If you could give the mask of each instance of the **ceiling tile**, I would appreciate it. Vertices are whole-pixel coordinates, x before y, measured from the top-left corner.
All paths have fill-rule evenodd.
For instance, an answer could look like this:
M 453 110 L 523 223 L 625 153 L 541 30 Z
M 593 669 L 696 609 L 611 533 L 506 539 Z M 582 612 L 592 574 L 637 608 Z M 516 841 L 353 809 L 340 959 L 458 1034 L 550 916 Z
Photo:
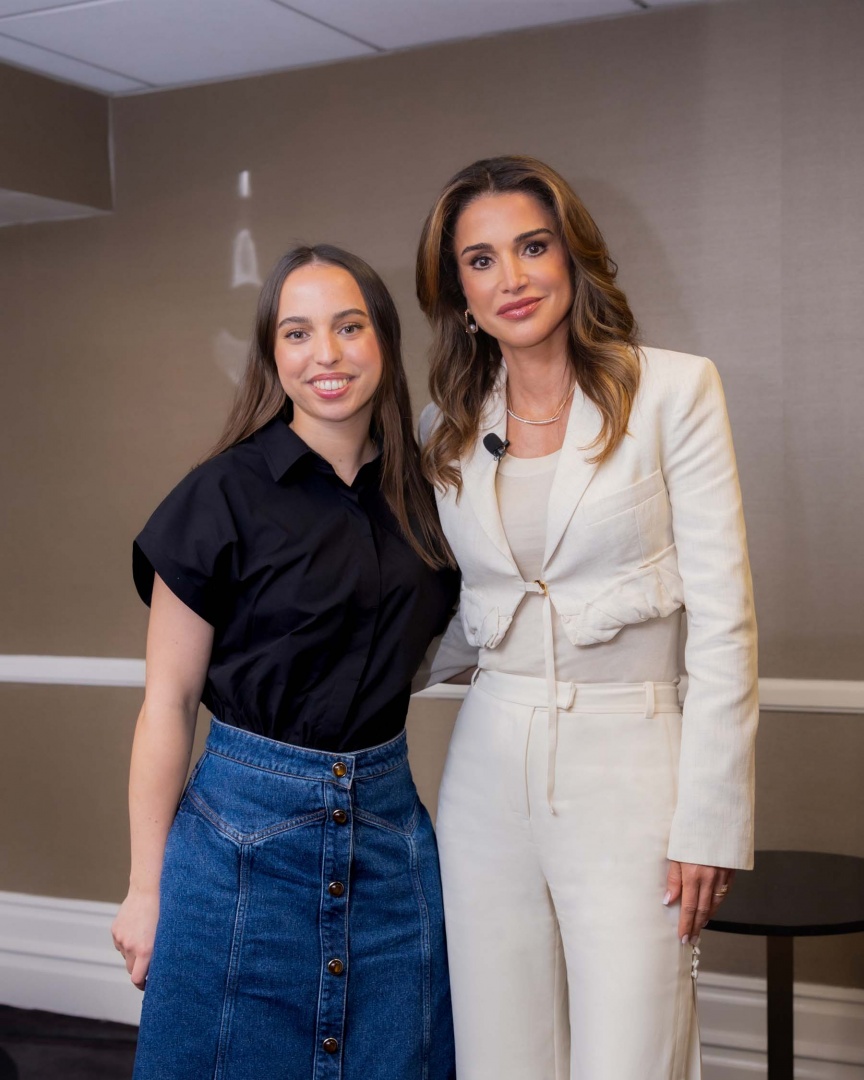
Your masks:
M 226 78 L 363 55 L 373 51 L 349 37 L 268 0 L 110 0 L 106 3 L 95 3 L 7 19 L 0 22 L 0 31 L 32 44 L 48 47 L 92 64 L 123 71 L 127 76 L 159 87 Z
M 46 9 L 71 6 L 84 3 L 92 3 L 92 0 L 0 0 L 0 19 L 10 16 Z
M 413 0 L 284 0 L 293 8 L 384 48 L 401 48 L 452 39 L 479 36 L 523 28 L 629 13 L 638 13 L 638 7 L 630 0 L 490 0 Z
M 0 62 L 4 61 L 44 75 L 108 93 L 121 93 L 144 89 L 146 85 L 136 80 L 125 77 L 31 45 L 6 38 L 0 30 Z

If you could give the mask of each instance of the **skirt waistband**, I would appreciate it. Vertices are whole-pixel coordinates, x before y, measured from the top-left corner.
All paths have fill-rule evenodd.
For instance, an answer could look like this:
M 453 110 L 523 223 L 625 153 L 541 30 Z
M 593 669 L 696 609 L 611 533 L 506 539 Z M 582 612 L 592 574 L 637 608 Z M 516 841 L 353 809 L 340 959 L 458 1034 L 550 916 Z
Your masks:
M 583 683 L 555 682 L 557 709 L 580 713 L 643 713 L 647 718 L 657 713 L 681 713 L 677 683 L 666 682 L 620 683 Z M 541 708 L 549 708 L 549 691 L 547 679 L 479 669 L 471 683 L 487 694 L 508 702 Z
M 253 767 L 292 776 L 332 783 L 349 789 L 354 779 L 369 778 L 392 771 L 407 761 L 407 742 L 404 730 L 392 740 L 371 748 L 350 752 L 333 752 L 317 750 L 281 742 L 224 723 L 213 717 L 206 745 L 208 751 Z

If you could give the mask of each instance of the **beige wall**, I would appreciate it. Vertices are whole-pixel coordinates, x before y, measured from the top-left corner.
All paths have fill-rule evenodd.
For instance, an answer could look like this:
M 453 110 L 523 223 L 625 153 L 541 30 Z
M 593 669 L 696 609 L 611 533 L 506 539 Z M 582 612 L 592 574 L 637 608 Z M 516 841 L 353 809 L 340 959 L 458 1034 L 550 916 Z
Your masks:
M 158 500 L 216 438 L 232 391 L 227 371 L 250 328 L 256 287 L 232 284 L 232 252 L 237 234 L 248 229 L 263 273 L 293 239 L 328 240 L 355 249 L 383 271 L 404 316 L 414 404 L 425 402 L 425 329 L 413 298 L 414 246 L 425 211 L 444 180 L 457 167 L 481 155 L 517 151 L 545 157 L 575 183 L 607 235 L 648 342 L 713 356 L 727 388 L 746 502 L 762 639 L 762 675 L 861 679 L 864 566 L 860 559 L 864 376 L 857 341 L 864 263 L 860 249 L 864 78 L 859 59 L 864 7 L 849 0 L 745 0 L 458 44 L 268 77 L 116 100 L 113 107 L 116 174 L 115 214 L 98 219 L 0 230 L 0 290 L 5 306 L 0 424 L 5 543 L 0 568 L 0 652 L 139 656 L 146 617 L 130 583 L 130 541 Z M 118 900 L 126 873 L 124 775 L 137 695 L 130 691 L 0 686 L 0 722 L 5 726 L 0 805 L 7 826 L 0 858 L 0 889 Z M 864 762 L 864 718 L 767 715 L 760 736 L 760 844 L 864 853 L 857 777 Z M 410 731 L 419 785 L 432 802 L 452 706 L 415 702 Z M 801 945 L 802 977 L 864 986 L 864 943 L 852 939 Z M 714 967 L 759 971 L 758 943 L 728 940 L 712 944 Z M 238 198 L 237 177 L 249 170 L 252 198 Z
M 111 209 L 111 178 L 109 152 L 110 102 L 100 93 L 66 85 L 32 73 L 0 65 L 0 188 L 105 210 Z

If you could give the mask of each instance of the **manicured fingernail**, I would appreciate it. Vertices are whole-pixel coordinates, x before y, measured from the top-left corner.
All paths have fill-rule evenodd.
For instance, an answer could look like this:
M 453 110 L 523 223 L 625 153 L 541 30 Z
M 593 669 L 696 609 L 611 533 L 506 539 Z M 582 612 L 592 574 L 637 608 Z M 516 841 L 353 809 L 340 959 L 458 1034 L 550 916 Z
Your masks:
M 682 946 L 686 946 L 689 942 L 689 936 L 686 935 L 681 938 L 681 942 Z
M 668 905 L 671 899 L 671 891 L 667 891 L 664 896 L 662 902 L 664 905 Z

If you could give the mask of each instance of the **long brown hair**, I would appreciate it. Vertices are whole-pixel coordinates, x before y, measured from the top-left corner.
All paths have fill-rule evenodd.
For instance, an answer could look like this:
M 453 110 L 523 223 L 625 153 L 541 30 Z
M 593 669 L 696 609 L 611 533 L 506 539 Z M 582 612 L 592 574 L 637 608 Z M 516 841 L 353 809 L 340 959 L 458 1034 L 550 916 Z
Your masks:
M 414 435 L 409 392 L 402 359 L 401 324 L 393 299 L 379 275 L 360 257 L 332 245 L 322 245 L 294 247 L 279 260 L 264 283 L 258 301 L 255 328 L 247 363 L 222 435 L 208 457 L 212 457 L 242 441 L 280 414 L 290 423 L 294 407 L 280 383 L 274 357 L 278 305 L 283 283 L 293 271 L 311 264 L 326 264 L 346 270 L 355 280 L 363 296 L 382 356 L 382 376 L 373 398 L 371 434 L 382 447 L 381 490 L 409 545 L 431 568 L 455 565 L 440 527 L 432 489 L 421 471 L 420 454 Z
M 484 404 L 492 389 L 502 360 L 497 341 L 481 329 L 475 334 L 466 334 L 463 312 L 467 305 L 460 285 L 453 241 L 457 219 L 468 204 L 483 195 L 517 192 L 529 193 L 553 214 L 573 271 L 574 299 L 569 320 L 568 353 L 580 389 L 597 406 L 602 418 L 601 429 L 591 448 L 598 448 L 593 460 L 598 463 L 610 455 L 625 436 L 640 376 L 635 320 L 623 292 L 615 284 L 617 268 L 595 222 L 568 183 L 547 164 L 526 156 L 502 156 L 478 161 L 458 172 L 446 185 L 424 223 L 417 256 L 416 281 L 419 304 L 433 327 L 429 390 L 442 415 L 423 451 L 424 472 L 438 487 L 462 486 L 458 459 L 476 437 Z

